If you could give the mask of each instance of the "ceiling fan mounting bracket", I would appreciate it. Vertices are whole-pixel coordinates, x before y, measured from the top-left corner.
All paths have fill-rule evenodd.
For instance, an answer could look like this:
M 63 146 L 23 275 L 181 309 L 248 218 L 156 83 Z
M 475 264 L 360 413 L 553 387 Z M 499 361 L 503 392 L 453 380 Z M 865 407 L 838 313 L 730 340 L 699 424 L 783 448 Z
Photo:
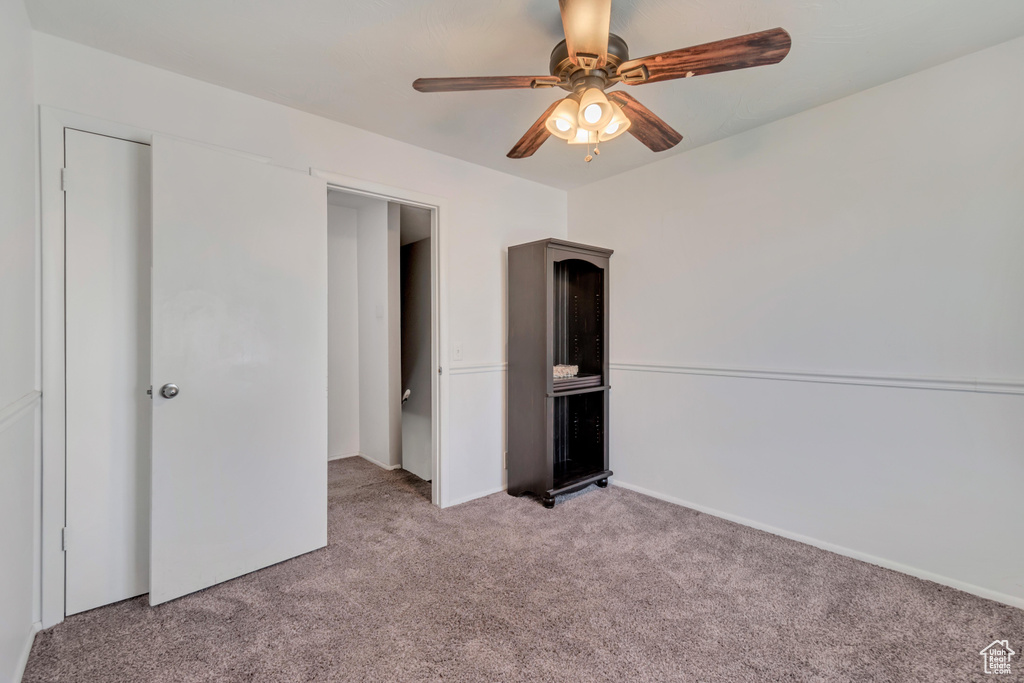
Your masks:
M 582 69 L 591 70 L 598 68 L 600 61 L 600 56 L 595 54 L 579 52 L 576 55 L 576 62 Z
M 642 64 L 638 66 L 618 74 L 623 83 L 629 85 L 634 85 L 642 83 L 648 80 L 649 76 L 649 72 L 646 66 Z M 693 75 L 691 71 L 689 75 Z
M 618 80 L 616 73 L 618 66 L 629 59 L 628 46 L 622 38 L 614 34 L 609 34 L 606 63 L 600 68 L 586 68 L 585 64 L 592 64 L 587 59 L 579 59 L 588 55 L 578 54 L 579 66 L 570 58 L 566 40 L 560 41 L 551 52 L 549 71 L 551 75 L 560 79 L 559 87 L 574 93 L 579 82 L 586 78 L 600 79 L 600 84 L 592 80 L 587 87 L 598 87 L 603 90 Z

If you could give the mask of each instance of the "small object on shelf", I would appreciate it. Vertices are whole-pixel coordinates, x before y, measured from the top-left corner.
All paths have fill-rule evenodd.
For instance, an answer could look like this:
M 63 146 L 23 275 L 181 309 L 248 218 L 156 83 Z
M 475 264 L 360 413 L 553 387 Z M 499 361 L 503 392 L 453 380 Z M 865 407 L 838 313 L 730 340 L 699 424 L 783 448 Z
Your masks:
M 508 463 L 508 492 L 515 496 L 530 493 L 538 497 L 546 508 L 554 507 L 557 496 L 579 490 L 591 485 L 606 486 L 610 477 L 607 434 L 608 408 L 608 357 L 606 343 L 608 336 L 608 270 L 610 250 L 553 239 L 509 247 L 508 278 L 508 399 L 507 403 Z
M 561 380 L 576 377 L 579 372 L 579 365 L 555 365 L 553 369 L 553 378 L 556 380 Z
M 566 365 L 555 365 L 553 371 L 553 391 L 557 393 L 586 388 L 602 386 L 602 374 L 588 373 L 579 373 L 579 365 Z

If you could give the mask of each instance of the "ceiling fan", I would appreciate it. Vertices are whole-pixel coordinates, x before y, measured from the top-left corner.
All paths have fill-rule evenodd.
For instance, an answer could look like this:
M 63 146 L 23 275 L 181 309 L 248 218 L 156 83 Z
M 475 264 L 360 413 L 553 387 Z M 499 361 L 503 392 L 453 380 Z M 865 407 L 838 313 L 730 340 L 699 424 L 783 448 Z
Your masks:
M 610 32 L 611 0 L 558 0 L 566 39 L 556 45 L 550 56 L 550 76 L 513 76 L 416 79 L 412 87 L 421 92 L 438 92 L 560 87 L 572 94 L 551 105 L 506 155 L 511 159 L 530 157 L 552 135 L 575 144 L 594 145 L 612 139 L 627 131 L 654 152 L 669 150 L 682 140 L 682 136 L 629 94 L 621 90 L 605 93 L 608 88 L 620 82 L 630 86 L 778 63 L 789 53 L 792 39 L 784 29 L 777 28 L 630 60 L 626 41 Z

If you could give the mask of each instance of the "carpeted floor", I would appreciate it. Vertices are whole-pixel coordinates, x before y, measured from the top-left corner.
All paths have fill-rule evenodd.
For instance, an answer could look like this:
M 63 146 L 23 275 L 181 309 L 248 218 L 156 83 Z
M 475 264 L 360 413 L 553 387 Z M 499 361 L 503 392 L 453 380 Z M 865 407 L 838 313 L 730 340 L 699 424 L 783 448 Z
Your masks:
M 429 505 L 429 485 L 401 472 L 386 472 L 354 457 L 330 464 L 329 541 L 327 548 L 152 609 L 142 597 L 77 615 L 36 637 L 24 682 L 196 681 L 929 681 L 985 680 L 979 651 L 993 640 L 1008 638 L 1013 649 L 1024 652 L 1024 612 L 617 488 L 594 489 L 546 510 L 536 500 L 499 494 L 443 511 Z M 1024 675 L 1024 663 L 1015 661 L 1012 677 Z

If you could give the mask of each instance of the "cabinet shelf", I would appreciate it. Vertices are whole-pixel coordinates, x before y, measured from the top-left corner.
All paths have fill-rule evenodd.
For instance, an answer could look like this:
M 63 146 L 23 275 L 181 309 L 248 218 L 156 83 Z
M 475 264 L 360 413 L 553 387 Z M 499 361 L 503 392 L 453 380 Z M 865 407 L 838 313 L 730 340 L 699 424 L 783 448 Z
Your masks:
M 596 392 L 605 391 L 611 388 L 610 385 L 598 385 L 600 386 L 589 387 L 578 389 L 571 389 L 562 391 L 558 391 L 556 386 L 556 391 L 547 394 L 547 397 L 556 397 L 590 393 Z
M 608 266 L 612 251 L 553 239 L 509 247 L 508 364 L 508 491 L 512 496 L 528 493 L 541 497 L 546 507 L 554 506 L 555 496 L 595 484 L 605 486 L 610 475 L 607 438 L 608 394 Z M 578 366 L 577 376 L 553 379 L 553 367 L 561 365 Z
M 553 387 L 556 392 L 599 386 L 603 385 L 603 376 L 600 374 L 581 374 L 573 377 L 553 379 Z

